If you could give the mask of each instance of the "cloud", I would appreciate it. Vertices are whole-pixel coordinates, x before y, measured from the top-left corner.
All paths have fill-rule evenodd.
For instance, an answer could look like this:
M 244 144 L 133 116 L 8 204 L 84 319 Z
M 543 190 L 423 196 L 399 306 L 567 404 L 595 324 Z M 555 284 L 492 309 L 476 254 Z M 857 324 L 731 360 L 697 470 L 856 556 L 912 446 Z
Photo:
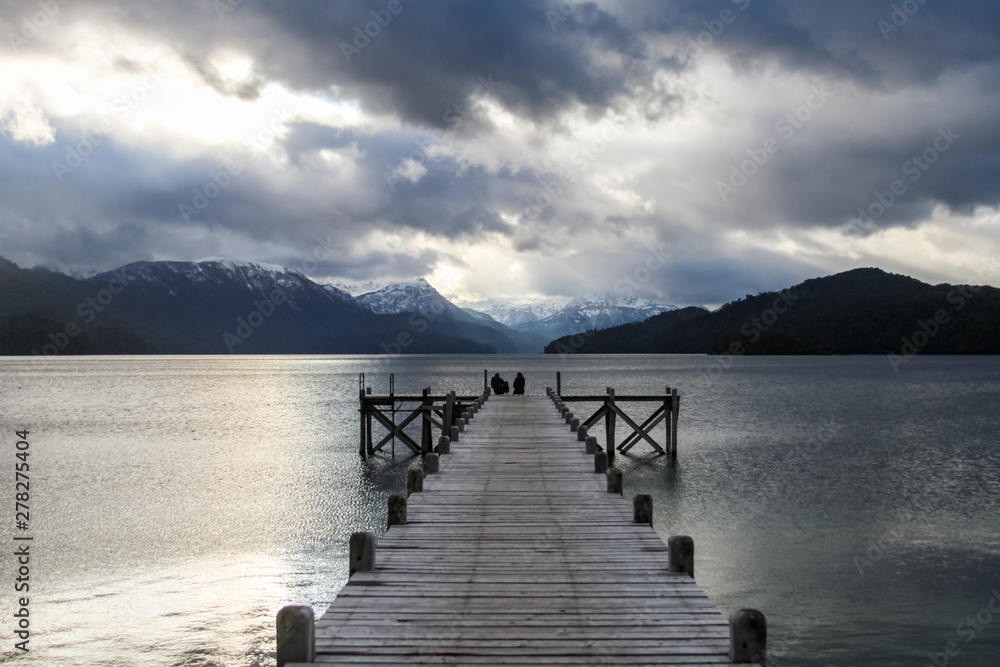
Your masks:
M 242 1 L 221 14 L 207 0 L 149 3 L 130 0 L 74 0 L 31 36 L 0 54 L 0 223 L 5 255 L 23 264 L 42 263 L 71 270 L 106 269 L 137 259 L 195 259 L 212 254 L 314 268 L 313 275 L 365 278 L 447 276 L 453 293 L 473 301 L 520 294 L 578 295 L 610 291 L 655 248 L 670 248 L 674 259 L 641 284 L 646 293 L 679 304 L 715 303 L 859 264 L 906 267 L 907 255 L 887 244 L 913 245 L 917 277 L 959 281 L 980 254 L 997 246 L 993 212 L 1000 206 L 1000 95 L 999 7 L 989 2 L 895 4 L 903 10 L 856 0 L 827 4 L 771 0 L 412 2 Z M 25 14 L 10 4 L 0 8 L 0 24 L 20 35 Z M 71 170 L 59 172 L 75 152 L 87 152 Z

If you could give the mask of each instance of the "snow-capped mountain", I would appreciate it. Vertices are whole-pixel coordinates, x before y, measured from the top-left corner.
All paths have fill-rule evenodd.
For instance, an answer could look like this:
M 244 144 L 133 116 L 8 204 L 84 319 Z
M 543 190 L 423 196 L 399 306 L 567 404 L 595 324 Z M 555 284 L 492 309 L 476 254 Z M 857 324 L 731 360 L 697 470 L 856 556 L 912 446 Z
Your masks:
M 343 278 L 339 278 L 330 283 L 326 283 L 329 287 L 346 293 L 353 297 L 368 293 L 375 292 L 393 284 L 391 281 L 377 280 L 355 280 Z
M 364 307 L 377 314 L 392 314 L 406 312 L 416 312 L 426 316 L 439 316 L 447 312 L 461 310 L 445 298 L 423 278 L 414 281 L 388 284 L 377 290 L 355 296 L 356 301 Z
M 480 311 L 490 316 L 498 322 L 515 329 L 524 324 L 541 320 L 554 314 L 566 306 L 570 299 L 551 299 L 537 298 L 525 301 L 502 303 L 498 303 Z
M 137 262 L 126 265 L 117 270 L 132 284 L 163 287 L 172 295 L 185 286 L 222 287 L 233 289 L 242 287 L 258 296 L 267 297 L 276 287 L 286 291 L 305 291 L 315 295 L 329 294 L 298 271 L 272 264 L 238 261 L 227 259 L 210 259 L 199 262 L 179 262 L 173 261 Z M 99 281 L 112 273 L 102 273 L 90 278 L 91 281 Z
M 548 339 L 536 334 L 521 332 L 503 325 L 492 318 L 476 311 L 460 308 L 447 299 L 422 278 L 415 281 L 393 283 L 374 291 L 356 296 L 355 300 L 358 304 L 374 313 L 382 315 L 405 313 L 414 313 L 411 319 L 416 327 L 424 326 L 428 322 L 447 323 L 458 335 L 480 343 L 492 345 L 499 352 L 517 353 L 541 351 Z
M 602 329 L 623 324 L 642 321 L 660 313 L 678 309 L 673 305 L 659 304 L 633 296 L 625 296 L 608 293 L 591 297 L 576 298 L 557 311 L 543 318 L 523 323 L 513 328 L 528 333 L 535 333 L 552 339 L 571 334 L 581 333 L 591 329 Z

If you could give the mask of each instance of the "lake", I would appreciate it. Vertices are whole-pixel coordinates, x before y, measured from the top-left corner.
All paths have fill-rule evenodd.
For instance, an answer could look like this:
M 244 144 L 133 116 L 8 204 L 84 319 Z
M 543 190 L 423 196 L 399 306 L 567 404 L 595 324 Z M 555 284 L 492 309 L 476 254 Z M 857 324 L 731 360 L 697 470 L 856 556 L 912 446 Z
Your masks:
M 406 450 L 365 463 L 358 458 L 358 374 L 364 372 L 375 393 L 387 393 L 389 373 L 394 373 L 396 392 L 481 392 L 483 369 L 527 376 L 528 393 L 542 394 L 561 370 L 564 393 L 651 393 L 675 386 L 681 393 L 678 463 L 673 467 L 641 445 L 616 461 L 624 471 L 625 495 L 652 493 L 659 534 L 690 534 L 696 542 L 696 579 L 725 613 L 744 605 L 768 615 L 770 665 L 924 665 L 947 660 L 949 665 L 994 665 L 1000 652 L 1000 612 L 1000 569 L 1000 357 L 917 357 L 894 370 L 885 357 L 538 356 L 285 356 L 0 358 L 4 493 L 15 496 L 16 431 L 29 430 L 30 527 L 16 529 L 13 501 L 3 531 L 8 554 L 30 537 L 30 653 L 15 649 L 15 556 L 3 558 L 1 661 L 29 665 L 237 666 L 274 664 L 274 615 L 285 604 L 312 604 L 320 614 L 347 579 L 347 542 L 352 531 L 383 530 L 386 496 L 405 489 Z

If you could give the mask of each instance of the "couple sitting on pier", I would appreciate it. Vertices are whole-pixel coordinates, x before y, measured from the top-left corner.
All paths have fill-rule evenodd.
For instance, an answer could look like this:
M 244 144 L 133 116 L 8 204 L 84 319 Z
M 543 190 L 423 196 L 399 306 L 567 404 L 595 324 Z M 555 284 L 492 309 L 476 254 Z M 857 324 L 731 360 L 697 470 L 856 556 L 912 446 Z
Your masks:
M 509 384 L 505 380 L 501 378 L 500 374 L 496 373 L 491 381 L 491 388 L 495 394 L 500 395 L 509 393 L 510 389 Z M 518 372 L 513 382 L 513 395 L 524 395 L 525 379 L 522 373 Z

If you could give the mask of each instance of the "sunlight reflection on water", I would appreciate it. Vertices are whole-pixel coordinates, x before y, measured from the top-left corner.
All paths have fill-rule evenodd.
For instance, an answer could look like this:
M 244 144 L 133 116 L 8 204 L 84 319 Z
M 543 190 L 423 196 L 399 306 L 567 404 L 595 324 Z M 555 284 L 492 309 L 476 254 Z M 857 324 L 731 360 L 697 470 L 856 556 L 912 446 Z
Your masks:
M 357 374 L 364 371 L 377 394 L 388 390 L 388 372 L 395 372 L 397 392 L 417 392 L 424 386 L 477 394 L 484 366 L 509 375 L 524 370 L 530 393 L 542 393 L 562 370 L 564 393 L 653 392 L 671 384 L 682 391 L 679 465 L 672 469 L 640 447 L 618 461 L 625 473 L 625 494 L 652 493 L 660 534 L 685 533 L 696 538 L 699 582 L 724 610 L 751 605 L 766 611 L 772 636 L 783 647 L 775 665 L 916 663 L 954 638 L 956 624 L 982 607 L 1000 582 L 1000 453 L 995 445 L 1000 363 L 996 358 L 919 358 L 895 375 L 881 358 L 744 358 L 717 375 L 707 375 L 708 357 L 272 357 L 82 357 L 39 362 L 0 357 L 5 430 L 31 429 L 33 542 L 31 654 L 15 656 L 6 645 L 0 661 L 37 665 L 273 665 L 275 613 L 284 604 L 312 604 L 321 613 L 346 580 L 347 539 L 356 530 L 382 531 L 386 495 L 402 491 L 408 461 L 404 456 L 366 466 L 357 459 Z M 984 664 L 1000 647 L 1000 626 L 962 647 L 964 664 Z M 871 561 L 859 573 L 856 556 Z

